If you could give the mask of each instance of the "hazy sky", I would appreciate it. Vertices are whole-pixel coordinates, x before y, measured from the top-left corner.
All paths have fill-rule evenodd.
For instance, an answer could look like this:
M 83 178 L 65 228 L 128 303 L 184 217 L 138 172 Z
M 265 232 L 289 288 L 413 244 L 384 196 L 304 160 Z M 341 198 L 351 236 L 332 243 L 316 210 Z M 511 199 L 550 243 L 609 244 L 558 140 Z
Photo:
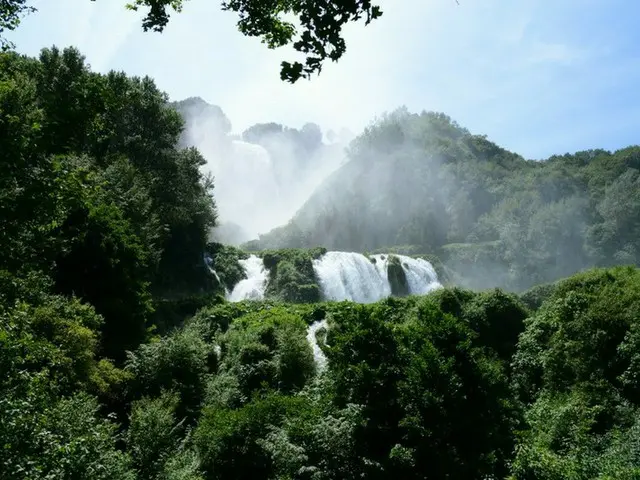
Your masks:
M 369 26 L 353 25 L 347 30 L 347 52 L 338 64 L 327 64 L 321 76 L 292 86 L 279 80 L 279 61 L 292 58 L 287 50 L 268 51 L 257 39 L 245 38 L 236 30 L 234 14 L 221 12 L 215 0 L 188 0 L 182 13 L 174 15 L 164 33 L 142 33 L 139 15 L 123 9 L 127 0 L 33 0 L 39 12 L 25 19 L 18 31 L 10 36 L 20 52 L 36 55 L 42 47 L 75 45 L 85 54 L 94 71 L 123 70 L 133 75 L 149 75 L 175 100 L 195 95 L 222 107 L 237 132 L 256 122 L 274 121 L 297 127 L 310 120 L 319 123 L 324 129 L 346 127 L 357 132 L 377 115 L 405 104 L 411 111 L 432 110 L 445 112 L 463 126 L 529 158 L 544 158 L 551 154 L 594 148 L 614 149 L 640 142 L 640 31 L 637 27 L 640 3 L 633 0 L 458 0 L 433 0 L 380 0 L 385 15 Z

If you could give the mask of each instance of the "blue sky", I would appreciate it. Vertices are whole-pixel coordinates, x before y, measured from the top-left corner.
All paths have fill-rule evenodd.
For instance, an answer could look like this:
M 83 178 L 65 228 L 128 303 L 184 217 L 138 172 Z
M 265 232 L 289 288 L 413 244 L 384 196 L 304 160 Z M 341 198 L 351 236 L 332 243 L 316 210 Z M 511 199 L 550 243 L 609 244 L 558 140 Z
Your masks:
M 244 37 L 235 28 L 235 16 L 219 11 L 219 3 L 209 0 L 188 0 L 181 14 L 176 14 L 163 34 L 141 32 L 140 15 L 124 9 L 125 0 L 33 0 L 39 11 L 26 19 L 11 37 L 20 52 L 35 56 L 42 47 L 77 45 L 95 71 L 123 70 L 132 75 L 150 75 L 174 100 L 196 95 L 222 107 L 237 132 L 256 122 L 274 121 L 297 127 L 310 120 L 318 123 L 325 129 L 346 127 L 357 133 L 379 114 L 405 104 L 412 111 L 431 110 L 445 112 L 463 126 L 531 159 L 547 158 L 550 154 L 595 148 L 615 149 L 640 142 L 640 47 L 640 2 L 629 0 L 473 0 L 443 0 L 380 0 L 385 15 L 369 26 L 352 25 L 346 30 L 347 52 L 338 64 L 327 64 L 321 76 L 292 86 L 279 80 L 279 61 L 293 58 L 288 50 L 268 51 L 258 40 Z

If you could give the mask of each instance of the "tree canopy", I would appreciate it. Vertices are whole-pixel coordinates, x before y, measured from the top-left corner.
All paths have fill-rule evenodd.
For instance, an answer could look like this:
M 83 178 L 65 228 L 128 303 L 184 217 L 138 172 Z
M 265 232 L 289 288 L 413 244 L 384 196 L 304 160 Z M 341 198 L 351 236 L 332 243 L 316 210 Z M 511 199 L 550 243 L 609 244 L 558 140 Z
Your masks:
M 364 20 L 365 26 L 382 15 L 382 10 L 370 0 L 350 0 L 346 1 L 324 0 L 225 0 L 221 2 L 221 10 L 233 12 L 238 16 L 237 28 L 245 36 L 257 37 L 270 49 L 291 45 L 296 52 L 304 57 L 303 61 L 282 61 L 281 66 L 281 79 L 293 83 L 302 78 L 308 78 L 321 72 L 324 62 L 328 60 L 338 61 L 346 51 L 346 44 L 342 34 L 343 27 L 350 22 L 356 22 Z M 134 0 L 125 6 L 132 10 L 142 10 L 145 14 L 141 23 L 144 31 L 162 32 L 168 23 L 172 12 L 181 12 L 186 0 Z M 2 35 L 5 30 L 13 30 L 19 25 L 21 16 L 36 10 L 25 0 L 1 0 L 0 5 L 0 43 L 9 45 Z

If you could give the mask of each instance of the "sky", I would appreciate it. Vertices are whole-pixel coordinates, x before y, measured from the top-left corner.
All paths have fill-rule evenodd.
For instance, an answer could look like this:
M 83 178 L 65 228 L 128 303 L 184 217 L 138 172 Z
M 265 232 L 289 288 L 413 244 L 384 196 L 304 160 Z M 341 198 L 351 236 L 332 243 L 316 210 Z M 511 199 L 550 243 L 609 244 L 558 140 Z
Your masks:
M 344 31 L 348 50 L 338 63 L 327 63 L 320 76 L 291 85 L 279 80 L 280 61 L 296 59 L 288 49 L 268 50 L 258 39 L 245 37 L 236 30 L 234 14 L 220 11 L 220 3 L 209 0 L 188 0 L 181 13 L 173 15 L 164 33 L 142 32 L 140 14 L 124 9 L 125 0 L 32 0 L 38 12 L 25 18 L 19 29 L 7 36 L 22 54 L 37 55 L 41 48 L 75 46 L 83 53 L 94 71 L 122 70 L 131 75 L 150 75 L 173 101 L 196 95 L 223 108 L 237 134 L 254 123 L 273 121 L 297 128 L 308 122 L 318 123 L 324 130 L 346 128 L 357 133 L 383 113 L 404 105 L 416 113 L 424 110 L 444 112 L 473 133 L 487 135 L 490 140 L 529 159 L 543 159 L 551 155 L 595 148 L 612 150 L 640 143 L 640 35 L 640 2 L 626 0 L 379 0 L 384 15 L 368 26 L 352 24 Z

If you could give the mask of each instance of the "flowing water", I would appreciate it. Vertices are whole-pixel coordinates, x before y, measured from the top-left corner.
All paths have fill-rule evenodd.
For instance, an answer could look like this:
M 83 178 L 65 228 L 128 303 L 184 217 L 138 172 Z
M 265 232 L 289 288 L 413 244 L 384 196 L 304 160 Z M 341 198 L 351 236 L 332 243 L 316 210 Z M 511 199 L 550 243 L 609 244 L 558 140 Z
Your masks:
M 234 302 L 245 300 L 263 300 L 268 280 L 268 273 L 261 258 L 251 254 L 247 259 L 238 261 L 244 269 L 247 277 L 236 284 L 231 292 L 227 297 L 229 301 Z
M 367 257 L 359 253 L 332 251 L 313 261 L 313 267 L 324 299 L 337 301 L 348 300 L 360 303 L 371 303 L 390 296 L 392 291 L 387 272 L 389 255 L 380 254 Z M 239 261 L 248 277 L 239 282 L 226 297 L 233 302 L 245 300 L 263 300 L 269 276 L 260 257 L 252 255 L 248 259 Z M 399 260 L 406 276 L 409 293 L 413 295 L 421 295 L 441 287 L 434 269 L 430 263 L 423 259 L 416 259 L 402 255 L 395 255 Z
M 359 253 L 347 252 L 328 252 L 320 258 L 314 261 L 314 269 L 321 289 L 325 299 L 338 301 L 349 300 L 360 303 L 371 303 L 387 297 L 391 295 L 391 285 L 387 274 L 388 255 L 374 255 L 370 259 Z M 410 294 L 420 295 L 441 287 L 435 271 L 429 262 L 423 259 L 416 259 L 402 255 L 395 255 L 400 261 L 406 277 Z
M 379 268 L 362 254 L 350 252 L 339 252 L 333 251 L 327 253 L 313 262 L 315 272 L 324 297 L 329 300 L 349 300 L 360 303 L 371 303 L 391 295 L 391 289 L 385 269 Z
M 312 348 L 315 362 L 319 371 L 324 369 L 327 363 L 327 359 L 324 353 L 321 349 L 316 338 L 316 334 L 319 330 L 323 328 L 326 330 L 328 327 L 326 320 L 321 320 L 313 323 L 308 327 L 307 334 L 307 340 Z

